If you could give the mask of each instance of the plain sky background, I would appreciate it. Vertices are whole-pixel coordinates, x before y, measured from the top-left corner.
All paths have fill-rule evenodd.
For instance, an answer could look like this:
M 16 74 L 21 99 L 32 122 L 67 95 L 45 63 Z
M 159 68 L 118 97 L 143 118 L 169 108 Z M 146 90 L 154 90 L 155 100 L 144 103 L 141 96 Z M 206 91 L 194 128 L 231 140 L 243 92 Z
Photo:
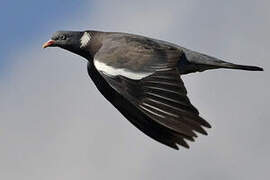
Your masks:
M 260 180 L 269 179 L 270 149 L 269 93 L 270 45 L 270 0 L 253 1 L 249 0 L 230 0 L 224 1 L 204 0 L 180 0 L 164 1 L 160 0 L 114 1 L 70 1 L 51 0 L 41 1 L 10 1 L 1 2 L 0 13 L 1 26 L 0 31 L 1 40 L 0 47 L 0 179 L 9 180 L 61 180 L 115 179 L 180 180 L 222 180 L 233 179 Z M 169 41 L 235 63 L 257 65 L 265 68 L 265 72 L 251 72 L 228 70 L 216 70 L 183 76 L 192 103 L 200 110 L 201 115 L 213 125 L 208 136 L 200 136 L 195 143 L 190 143 L 192 149 L 188 150 L 182 148 L 178 151 L 173 150 L 152 140 L 134 127 L 115 109 L 105 99 L 97 90 L 87 74 L 85 61 L 78 56 L 57 48 L 41 49 L 41 45 L 50 38 L 51 34 L 57 30 L 83 30 L 92 29 L 108 31 L 120 31 L 134 33 Z

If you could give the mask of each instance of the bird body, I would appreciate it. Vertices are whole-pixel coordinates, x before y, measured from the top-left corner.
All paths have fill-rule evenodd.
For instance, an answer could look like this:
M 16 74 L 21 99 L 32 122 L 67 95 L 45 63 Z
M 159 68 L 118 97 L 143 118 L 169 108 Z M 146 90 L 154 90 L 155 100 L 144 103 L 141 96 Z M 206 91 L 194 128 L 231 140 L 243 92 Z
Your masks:
M 189 147 L 185 140 L 193 141 L 197 136 L 196 132 L 203 134 L 207 134 L 204 128 L 211 128 L 210 124 L 199 116 L 199 112 L 191 103 L 187 96 L 187 92 L 180 75 L 212 69 L 224 68 L 256 71 L 263 71 L 261 67 L 239 65 L 223 61 L 213 57 L 187 49 L 171 43 L 142 36 L 132 34 L 113 32 L 87 31 L 59 31 L 52 36 L 51 40 L 44 44 L 43 47 L 57 46 L 72 52 L 81 56 L 88 60 L 88 73 L 98 89 L 104 96 L 111 103 L 134 125 L 139 129 L 152 138 L 162 143 L 175 149 L 178 149 L 177 143 L 185 147 Z

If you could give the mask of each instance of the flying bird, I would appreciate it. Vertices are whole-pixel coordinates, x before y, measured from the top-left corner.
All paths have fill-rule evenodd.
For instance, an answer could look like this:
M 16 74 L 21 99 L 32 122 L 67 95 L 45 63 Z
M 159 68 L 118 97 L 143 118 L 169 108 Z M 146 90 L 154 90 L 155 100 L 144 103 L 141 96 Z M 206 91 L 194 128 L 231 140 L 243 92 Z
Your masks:
M 199 111 L 192 105 L 187 95 L 187 91 L 181 78 L 182 75 L 197 72 L 201 72 L 206 70 L 223 68 L 253 71 L 264 71 L 259 67 L 234 64 L 197 52 L 190 50 L 172 43 L 138 35 L 116 32 L 86 31 L 59 31 L 54 33 L 50 40 L 43 45 L 43 48 L 52 47 L 59 47 L 74 53 L 83 57 L 88 61 L 88 74 L 93 81 L 97 88 L 110 103 L 121 112 L 121 114 L 135 126 L 147 135 L 159 142 L 177 150 L 179 145 L 189 148 L 187 141 L 194 141 L 198 133 L 207 135 L 205 128 L 211 128 L 210 124 L 199 115 Z

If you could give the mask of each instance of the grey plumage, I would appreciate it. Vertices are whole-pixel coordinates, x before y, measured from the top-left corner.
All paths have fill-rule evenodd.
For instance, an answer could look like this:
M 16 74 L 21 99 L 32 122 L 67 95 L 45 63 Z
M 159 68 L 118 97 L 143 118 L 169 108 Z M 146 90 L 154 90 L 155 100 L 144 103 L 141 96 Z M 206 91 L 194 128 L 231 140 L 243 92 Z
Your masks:
M 199 116 L 199 112 L 191 103 L 187 96 L 187 92 L 181 79 L 181 75 L 213 69 L 223 68 L 256 71 L 263 71 L 261 67 L 239 65 L 223 61 L 216 58 L 193 51 L 187 49 L 171 43 L 142 36 L 124 33 L 120 33 L 89 31 L 78 32 L 72 31 L 61 31 L 54 34 L 51 40 L 44 45 L 44 47 L 53 46 L 57 46 L 82 56 L 88 60 L 88 71 L 89 75 L 94 82 L 96 86 L 106 99 L 112 103 L 129 121 L 146 134 L 156 140 L 175 149 L 178 149 L 177 144 L 181 145 L 185 147 L 189 147 L 185 140 L 193 141 L 197 136 L 196 132 L 207 135 L 205 128 L 211 128 L 209 123 Z

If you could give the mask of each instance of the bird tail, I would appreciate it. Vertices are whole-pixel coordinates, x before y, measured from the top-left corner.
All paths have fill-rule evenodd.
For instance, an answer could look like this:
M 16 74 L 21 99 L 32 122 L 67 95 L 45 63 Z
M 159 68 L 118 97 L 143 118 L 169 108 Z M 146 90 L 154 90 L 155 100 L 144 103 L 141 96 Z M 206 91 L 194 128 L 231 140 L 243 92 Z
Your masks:
M 257 66 L 241 65 L 231 63 L 225 62 L 226 63 L 222 63 L 218 65 L 217 66 L 221 68 L 234 69 L 244 70 L 251 71 L 263 71 L 263 68 Z
M 201 53 L 196 52 L 186 49 L 184 49 L 186 60 L 187 61 L 191 68 L 189 71 L 190 72 L 202 71 L 210 69 L 226 68 L 227 69 L 235 69 L 251 71 L 263 71 L 263 68 L 255 66 L 243 65 L 236 64 L 227 62 Z

